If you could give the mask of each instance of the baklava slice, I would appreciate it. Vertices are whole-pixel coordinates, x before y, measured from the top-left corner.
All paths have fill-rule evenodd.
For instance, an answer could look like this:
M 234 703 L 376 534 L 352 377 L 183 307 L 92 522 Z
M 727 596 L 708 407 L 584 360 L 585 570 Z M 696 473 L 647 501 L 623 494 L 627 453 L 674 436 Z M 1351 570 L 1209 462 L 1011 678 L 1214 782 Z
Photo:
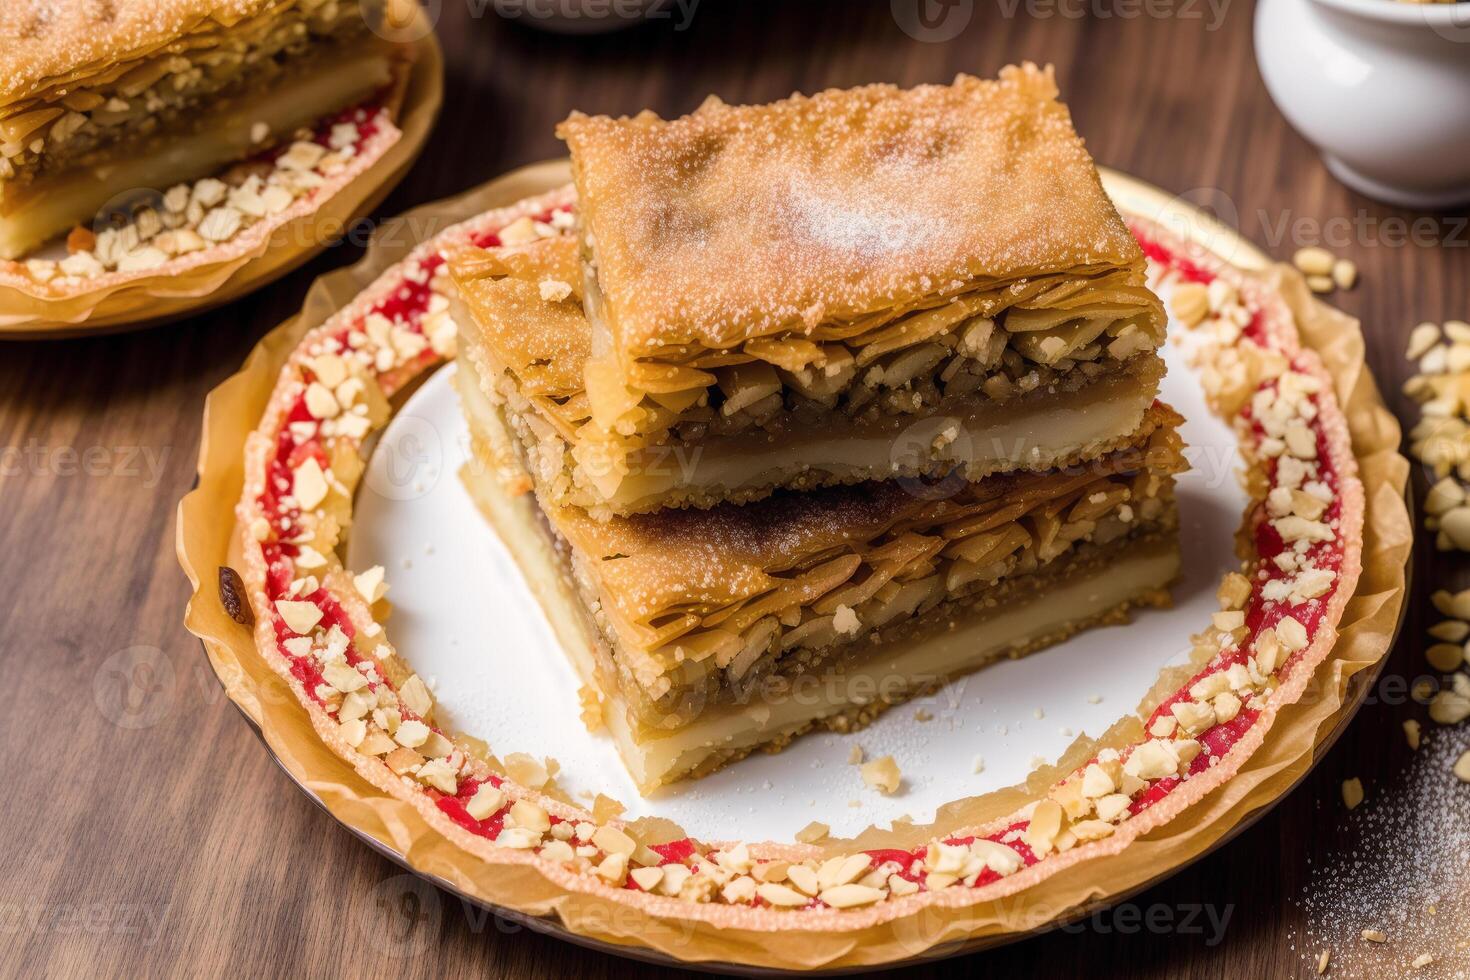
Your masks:
M 570 147 L 579 200 L 582 294 L 593 341 L 575 402 L 584 413 L 567 432 L 567 502 L 601 515 L 759 499 L 777 487 L 799 488 L 958 470 L 969 480 L 1015 468 L 1042 469 L 1105 452 L 1132 433 L 1157 394 L 1166 317 L 1145 282 L 1145 258 L 1106 195 L 1048 70 L 1008 67 L 995 82 L 961 76 L 951 85 L 902 89 L 880 84 L 756 106 L 728 106 L 714 99 L 683 119 L 571 117 L 558 130 Z
M 344 158 L 361 145 L 364 126 L 375 133 L 392 130 L 391 109 L 404 80 L 410 48 L 388 38 L 403 0 L 123 0 L 107 4 L 80 0 L 20 0 L 0 15 L 0 259 L 18 259 L 74 228 L 71 253 L 85 251 L 93 261 L 77 260 L 61 270 L 38 259 L 36 275 L 93 278 L 109 272 L 137 270 L 222 242 L 244 224 L 287 208 L 292 200 L 331 177 L 331 169 L 316 166 L 330 152 Z M 209 222 L 205 217 L 252 176 L 238 206 Z M 125 230 L 99 249 L 98 232 Z M 188 183 L 220 175 L 202 190 Z M 278 169 L 287 176 L 278 182 L 264 179 Z
M 1091 626 L 1124 620 L 1132 607 L 1165 604 L 1179 565 L 1173 478 L 1184 466 L 1173 410 L 1155 403 L 1127 446 L 1066 470 L 997 474 L 980 481 L 919 484 L 896 480 L 775 493 L 758 502 L 594 520 L 583 511 L 521 492 L 525 483 L 504 478 L 516 468 L 503 408 L 487 398 L 470 362 L 461 360 L 456 379 L 472 434 L 473 461 L 463 472 L 466 485 L 519 561 L 584 682 L 588 715 L 609 731 L 634 779 L 644 793 L 678 779 L 702 775 L 760 748 L 775 750 L 814 726 L 847 731 L 892 706 L 1002 657 L 1019 657 Z

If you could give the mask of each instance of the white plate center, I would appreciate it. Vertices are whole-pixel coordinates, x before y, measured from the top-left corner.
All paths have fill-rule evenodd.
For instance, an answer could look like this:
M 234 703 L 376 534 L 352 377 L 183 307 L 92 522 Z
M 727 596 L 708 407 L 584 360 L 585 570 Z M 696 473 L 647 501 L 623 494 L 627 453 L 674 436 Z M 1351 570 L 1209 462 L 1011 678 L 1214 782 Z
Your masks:
M 671 818 L 697 837 L 789 840 L 807 823 L 819 819 L 843 837 L 905 815 L 925 822 L 947 801 L 1020 783 L 1038 758 L 1053 762 L 1080 733 L 1098 734 L 1135 706 L 1162 668 L 1187 656 L 1190 635 L 1208 625 L 1220 576 L 1236 565 L 1232 540 L 1247 500 L 1237 479 L 1237 443 L 1230 429 L 1209 412 L 1195 377 L 1172 343 L 1164 350 L 1170 370 L 1161 395 L 1188 419 L 1182 429 L 1192 469 L 1178 480 L 1184 571 L 1172 609 L 1143 611 L 1129 626 L 1095 629 L 1025 659 L 998 663 L 919 700 L 890 710 L 865 730 L 847 735 L 811 733 L 776 755 L 757 754 L 704 779 L 681 785 L 654 799 L 641 799 L 608 738 L 587 733 L 579 718 L 578 680 L 513 561 L 456 478 L 469 442 L 447 367 L 428 380 L 389 425 L 372 456 L 358 500 L 348 551 L 349 568 L 358 571 L 378 563 L 386 567 L 395 612 L 387 627 L 401 656 L 429 683 L 439 701 L 441 722 L 487 741 L 498 756 L 518 751 L 557 759 L 563 788 L 588 800 L 599 791 L 628 805 L 628 816 L 655 815 Z M 848 757 L 855 743 L 870 757 L 892 754 L 905 777 L 900 793 L 886 797 L 866 788 Z

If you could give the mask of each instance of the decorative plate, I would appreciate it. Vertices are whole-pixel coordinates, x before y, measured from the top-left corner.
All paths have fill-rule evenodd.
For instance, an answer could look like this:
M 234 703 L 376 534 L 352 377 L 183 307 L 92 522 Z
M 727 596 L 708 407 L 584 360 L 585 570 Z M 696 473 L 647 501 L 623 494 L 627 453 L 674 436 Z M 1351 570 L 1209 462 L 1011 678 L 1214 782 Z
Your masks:
M 180 504 L 179 556 L 196 589 L 186 616 L 222 682 L 289 774 L 340 821 L 415 872 L 501 913 L 611 952 L 730 968 L 841 969 L 932 958 L 1004 942 L 1119 900 L 1218 846 L 1291 789 L 1351 716 L 1392 642 L 1403 604 L 1411 534 L 1397 431 L 1366 370 L 1356 323 L 1314 301 L 1298 279 L 1192 207 L 1116 173 L 1104 181 L 1151 258 L 1155 283 L 1174 311 L 1164 396 L 1186 416 L 1193 470 L 1179 482 L 1188 572 L 1171 609 L 1077 637 L 1047 652 L 986 668 L 849 736 L 810 736 L 777 755 L 755 757 L 653 799 L 639 799 L 609 746 L 581 725 L 576 683 L 531 592 L 456 480 L 466 450 L 444 359 L 454 348 L 439 249 L 457 237 L 492 243 L 499 228 L 575 206 L 563 162 L 522 169 L 460 199 L 409 214 L 358 266 L 320 279 L 301 314 L 265 338 L 241 371 L 209 397 L 198 488 Z M 852 746 L 900 759 L 906 789 L 889 797 L 864 789 Z M 389 612 L 375 565 L 388 569 L 394 617 Z
M 357 129 L 349 157 L 337 167 L 327 163 L 348 152 L 323 154 L 323 167 L 305 166 L 317 180 L 301 186 L 287 206 L 264 203 L 260 220 L 224 237 L 222 228 L 210 236 L 220 244 L 180 253 L 155 267 L 126 272 L 120 265 L 105 272 L 99 264 L 86 278 L 66 277 L 57 260 L 66 258 L 66 250 L 55 244 L 36 254 L 48 268 L 47 277 L 39 280 L 28 262 L 0 262 L 0 339 L 45 339 L 114 332 L 172 321 L 220 306 L 283 276 L 319 253 L 380 203 L 406 173 L 424 147 L 443 98 L 443 57 L 427 15 L 415 5 L 413 21 L 402 26 L 402 36 L 412 49 L 413 62 L 390 96 L 396 107 L 390 123 L 381 107 L 358 107 L 321 122 L 312 142 L 337 147 L 335 127 L 352 123 Z M 160 194 L 154 203 L 162 210 L 170 197 Z M 225 187 L 213 181 L 222 196 Z

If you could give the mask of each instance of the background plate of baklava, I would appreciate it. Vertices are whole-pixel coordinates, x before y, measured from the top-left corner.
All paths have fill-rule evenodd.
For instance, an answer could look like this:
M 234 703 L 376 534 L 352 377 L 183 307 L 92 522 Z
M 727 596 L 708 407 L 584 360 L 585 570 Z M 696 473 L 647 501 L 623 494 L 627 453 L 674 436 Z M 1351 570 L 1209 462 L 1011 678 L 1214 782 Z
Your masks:
M 395 0 L 173 0 L 102 5 L 27 1 L 0 11 L 0 305 L 0 337 L 57 336 L 157 323 L 216 306 L 285 274 L 327 245 L 386 195 L 422 148 L 442 97 L 442 63 L 430 24 L 418 5 Z
M 1228 230 L 1155 190 L 1093 168 L 1046 71 L 1027 66 L 946 86 L 873 86 L 746 108 L 711 101 L 686 118 L 568 119 L 572 161 L 521 170 L 429 213 L 461 222 L 426 242 L 375 246 L 362 265 L 321 279 L 302 310 L 211 398 L 198 489 L 181 504 L 179 554 L 196 587 L 188 616 L 223 683 L 295 779 L 352 829 L 431 880 L 551 931 L 638 954 L 744 966 L 837 969 L 943 955 L 1010 939 L 1136 890 L 1214 847 L 1287 792 L 1354 711 L 1397 629 L 1410 536 L 1396 429 L 1365 370 L 1357 328 Z

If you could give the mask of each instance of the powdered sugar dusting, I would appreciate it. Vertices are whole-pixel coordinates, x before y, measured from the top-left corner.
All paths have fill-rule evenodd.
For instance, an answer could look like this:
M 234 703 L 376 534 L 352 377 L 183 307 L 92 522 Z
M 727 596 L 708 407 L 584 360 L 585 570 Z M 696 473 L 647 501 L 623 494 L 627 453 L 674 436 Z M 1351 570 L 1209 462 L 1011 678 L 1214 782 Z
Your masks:
M 858 202 L 835 189 L 811 182 L 805 175 L 795 174 L 789 177 L 777 204 L 783 223 L 824 250 L 850 253 L 856 258 L 870 260 L 923 247 L 935 237 L 939 227 L 911 208 L 896 206 L 892 201 Z
M 1416 978 L 1466 977 L 1470 972 L 1470 790 L 1450 771 L 1455 761 L 1470 745 L 1470 731 L 1462 728 L 1426 731 L 1424 745 L 1407 768 L 1376 785 L 1368 780 L 1368 800 L 1344 818 L 1355 845 L 1311 869 L 1310 879 L 1299 901 L 1307 913 L 1306 931 L 1294 937 L 1295 948 L 1304 961 L 1315 964 L 1323 948 L 1331 948 L 1331 976 L 1412 976 Z M 1373 944 L 1361 937 L 1363 929 L 1380 930 L 1388 941 Z M 1427 952 L 1436 962 L 1417 969 L 1410 964 Z M 1335 799 L 1323 806 L 1332 815 L 1345 813 Z
M 1004 70 L 996 82 L 961 76 L 950 86 L 927 85 L 905 90 L 882 84 L 791 98 L 765 106 L 728 106 L 714 99 L 689 116 L 666 122 L 649 113 L 622 119 L 574 115 L 558 129 L 572 150 L 583 218 L 593 246 L 606 319 L 620 350 L 634 357 L 655 355 L 665 347 L 693 342 L 711 350 L 907 305 L 978 279 L 1001 283 L 1029 275 L 1142 264 L 1141 254 L 1101 187 L 1095 168 L 1060 101 L 1050 72 L 1029 65 Z

